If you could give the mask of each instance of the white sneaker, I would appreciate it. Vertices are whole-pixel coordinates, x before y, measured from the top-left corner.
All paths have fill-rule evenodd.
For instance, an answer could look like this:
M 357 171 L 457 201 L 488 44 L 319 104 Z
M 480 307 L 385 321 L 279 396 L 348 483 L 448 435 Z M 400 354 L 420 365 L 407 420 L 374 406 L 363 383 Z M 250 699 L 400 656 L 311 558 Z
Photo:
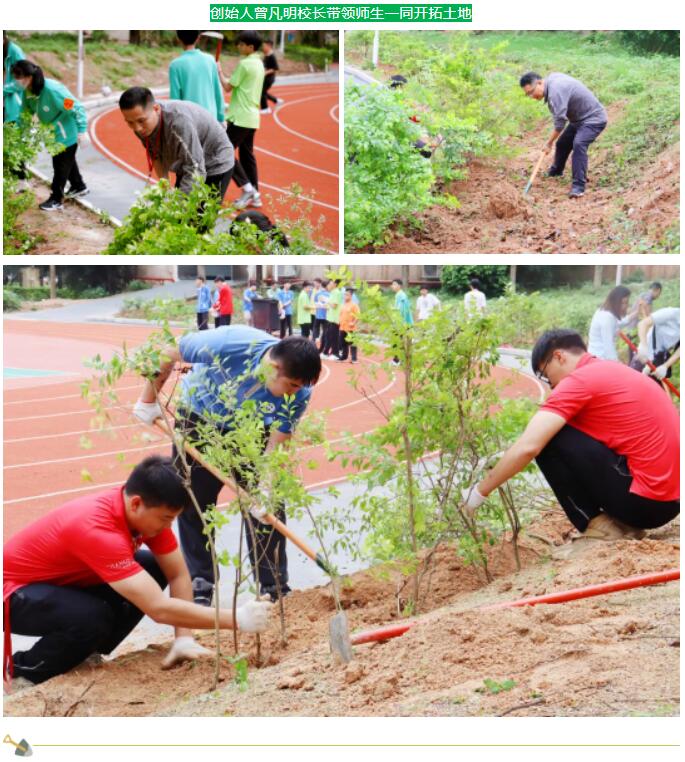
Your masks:
M 260 114 L 271 114 L 272 112 L 270 108 L 265 108 L 267 109 L 260 109 Z
M 254 208 L 259 208 L 263 206 L 263 202 L 262 201 L 260 192 L 255 191 L 252 196 L 252 198 L 248 205 Z
M 244 191 L 238 199 L 234 202 L 233 206 L 237 209 L 243 209 L 247 207 L 250 203 L 255 195 L 256 191 Z
M 277 98 L 277 104 L 279 105 L 285 103 L 284 99 L 281 98 Z

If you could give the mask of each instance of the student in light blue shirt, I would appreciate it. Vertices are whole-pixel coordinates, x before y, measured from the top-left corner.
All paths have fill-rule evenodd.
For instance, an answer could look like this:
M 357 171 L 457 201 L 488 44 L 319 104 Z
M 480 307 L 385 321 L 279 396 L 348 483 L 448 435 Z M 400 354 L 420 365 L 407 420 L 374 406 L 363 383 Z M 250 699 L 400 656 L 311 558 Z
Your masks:
M 197 320 L 197 324 L 199 331 L 208 330 L 209 326 L 209 312 L 212 305 L 210 289 L 206 284 L 206 279 L 202 276 L 196 277 L 197 297 L 197 304 L 196 308 Z
M 280 325 L 280 338 L 284 339 L 287 330 L 288 335 L 293 335 L 292 325 L 293 303 L 294 296 L 291 290 L 291 284 L 286 282 L 278 292 L 277 296 L 279 303 Z
M 243 301 L 244 321 L 246 325 L 251 326 L 253 325 L 253 314 L 254 306 L 252 302 L 258 295 L 256 288 L 256 281 L 250 280 L 247 287 L 243 293 Z
M 147 380 L 140 399 L 134 407 L 134 415 L 143 422 L 151 425 L 163 413 L 156 400 L 155 390 L 160 391 L 178 361 L 192 363 L 192 371 L 184 376 L 178 411 L 180 420 L 177 424 L 191 441 L 197 439 L 197 424 L 209 422 L 226 432 L 230 432 L 235 411 L 249 405 L 263 425 L 262 447 L 276 447 L 287 441 L 309 402 L 321 371 L 321 361 L 313 343 L 300 336 L 292 336 L 280 341 L 265 332 L 249 327 L 236 325 L 221 327 L 213 331 L 185 334 L 175 346 L 165 349 L 160 370 L 153 382 Z M 277 584 L 282 595 L 289 593 L 285 538 L 250 515 L 249 519 L 254 530 L 245 532 L 252 565 L 258 567 L 261 594 L 277 599 Z M 200 518 L 194 509 L 179 516 L 179 532 L 183 551 L 193 582 L 194 602 L 210 606 L 215 582 L 210 555 Z M 224 483 L 197 463 L 192 464 L 191 488 L 203 512 L 216 505 Z M 252 492 L 256 489 L 252 469 L 247 465 L 232 475 L 242 487 Z M 274 514 L 285 522 L 285 510 L 281 508 Z M 174 451 L 173 458 L 181 457 Z

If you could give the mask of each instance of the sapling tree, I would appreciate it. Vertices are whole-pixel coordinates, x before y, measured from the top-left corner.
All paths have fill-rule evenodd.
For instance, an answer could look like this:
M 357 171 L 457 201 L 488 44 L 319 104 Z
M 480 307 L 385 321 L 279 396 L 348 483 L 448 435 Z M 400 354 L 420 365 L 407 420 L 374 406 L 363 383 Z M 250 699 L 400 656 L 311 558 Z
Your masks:
M 246 520 L 241 531 L 241 542 L 236 553 L 218 552 L 215 543 L 215 535 L 236 513 L 247 519 L 252 505 L 258 505 L 272 513 L 287 503 L 289 515 L 297 517 L 310 510 L 315 500 L 304 487 L 296 455 L 298 449 L 306 443 L 319 443 L 324 428 L 321 419 L 316 415 L 304 419 L 288 442 L 274 448 L 265 448 L 268 433 L 257 402 L 249 399 L 238 405 L 237 390 L 247 374 L 230 378 L 223 372 L 219 357 L 211 365 L 220 373 L 215 392 L 227 414 L 207 413 L 190 427 L 179 405 L 179 384 L 174 384 L 169 398 L 158 393 L 158 400 L 166 415 L 160 426 L 173 443 L 178 453 L 186 453 L 187 457 L 178 457 L 176 461 L 193 505 L 200 517 L 211 555 L 214 578 L 218 580 L 221 567 L 233 567 L 235 571 L 233 614 L 235 622 L 237 595 L 248 585 L 257 595 L 259 588 L 260 547 L 256 533 L 274 530 L 270 527 L 255 529 L 251 521 Z M 96 373 L 82 385 L 82 393 L 95 411 L 94 427 L 106 432 L 115 422 L 114 411 L 130 413 L 130 404 L 122 403 L 117 386 L 122 378 L 131 376 L 154 380 L 160 367 L 169 357 L 169 348 L 175 346 L 177 340 L 166 324 L 132 352 L 125 345 L 107 361 L 98 355 L 87 363 Z M 191 458 L 196 452 L 221 480 L 234 483 L 234 495 L 226 505 L 209 506 L 203 513 L 191 485 Z M 215 669 L 212 689 L 218 684 L 221 647 L 219 624 L 219 585 L 215 589 Z M 251 533 L 252 565 L 255 585 L 251 584 L 242 542 L 244 531 Z M 294 398 L 285 398 L 286 417 L 294 415 Z M 234 652 L 239 653 L 238 633 L 234 631 Z M 267 372 L 259 367 L 260 381 L 265 382 Z M 260 641 L 257 635 L 257 663 L 260 662 Z M 152 441 L 154 436 L 146 432 L 142 436 L 145 441 Z
M 435 311 L 429 319 L 408 327 L 379 288 L 357 283 L 362 296 L 362 329 L 354 339 L 364 354 L 373 356 L 388 375 L 397 372 L 396 383 L 401 392 L 389 406 L 382 403 L 369 381 L 352 380 L 353 385 L 376 407 L 384 422 L 373 431 L 330 447 L 329 456 L 355 468 L 354 480 L 364 488 L 350 503 L 350 516 L 326 514 L 325 520 L 332 526 L 351 522 L 351 514 L 361 515 L 360 531 L 366 537 L 358 553 L 373 561 L 391 562 L 406 575 L 409 594 L 399 608 L 409 614 L 419 609 L 430 565 L 439 544 L 450 541 L 464 560 L 481 565 L 488 580 L 487 546 L 494 543 L 496 534 L 510 528 L 514 544 L 519 536 L 521 494 L 533 489 L 525 473 L 513 480 L 473 517 L 464 511 L 462 492 L 476 483 L 486 467 L 523 428 L 533 409 L 530 400 L 504 399 L 502 385 L 493 378 L 500 343 L 506 327 L 497 315 L 465 315 L 461 307 Z M 396 371 L 390 360 L 398 357 L 400 366 Z

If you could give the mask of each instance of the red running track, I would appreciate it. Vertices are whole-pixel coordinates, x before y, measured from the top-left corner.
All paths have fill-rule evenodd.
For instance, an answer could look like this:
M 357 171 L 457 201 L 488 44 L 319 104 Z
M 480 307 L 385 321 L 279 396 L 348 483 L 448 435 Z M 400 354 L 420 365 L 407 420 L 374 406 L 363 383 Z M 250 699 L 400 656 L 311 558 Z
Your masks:
M 275 86 L 271 91 L 285 101 L 271 115 L 261 115 L 261 124 L 255 139 L 260 185 L 264 202 L 263 212 L 276 222 L 306 216 L 315 230 L 314 239 L 320 246 L 337 253 L 339 232 L 338 224 L 339 206 L 338 177 L 338 114 L 339 92 L 337 83 L 325 84 Z M 146 181 L 148 174 L 146 155 L 141 143 L 124 121 L 118 107 L 113 107 L 94 117 L 89 127 L 91 139 L 97 150 L 127 172 Z M 233 181 L 226 195 L 226 206 L 241 194 Z M 302 189 L 299 202 L 294 210 L 291 189 L 295 185 Z
M 83 361 L 99 352 L 106 359 L 125 342 L 130 349 L 141 343 L 153 329 L 141 326 L 50 323 L 6 320 L 4 334 L 5 366 L 60 371 L 69 374 L 61 377 L 11 379 L 5 382 L 4 407 L 4 530 L 6 539 L 50 509 L 76 497 L 125 480 L 130 467 L 149 454 L 170 450 L 166 437 L 133 421 L 129 410 L 140 393 L 141 381 L 133 377 L 122 379 L 118 389 L 122 406 L 110 408 L 112 427 L 108 434 L 89 431 L 93 413 L 80 394 L 80 383 L 92 374 L 83 365 Z M 374 359 L 363 358 L 358 366 L 325 361 L 322 378 L 314 390 L 310 411 L 327 411 L 327 440 L 345 440 L 376 428 L 383 420 L 375 406 L 349 386 L 349 374 L 358 376 L 359 387 L 387 407 L 402 390 L 402 377 L 381 374 L 374 380 L 369 373 Z M 312 489 L 343 481 L 354 468 L 328 462 L 322 445 L 301 449 L 300 473 L 306 485 Z M 496 367 L 495 376 L 503 381 L 502 396 L 539 396 L 539 386 L 534 379 Z M 309 460 L 317 463 L 315 470 L 307 468 Z M 84 468 L 93 481 L 83 480 Z M 88 450 L 83 447 L 84 438 L 90 440 Z M 231 493 L 225 489 L 222 500 L 228 499 Z

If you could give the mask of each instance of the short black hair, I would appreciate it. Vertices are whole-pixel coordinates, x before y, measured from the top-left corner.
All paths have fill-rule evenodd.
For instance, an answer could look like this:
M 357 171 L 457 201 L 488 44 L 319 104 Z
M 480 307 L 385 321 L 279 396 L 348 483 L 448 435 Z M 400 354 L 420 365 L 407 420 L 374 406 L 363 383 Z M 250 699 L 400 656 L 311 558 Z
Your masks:
M 521 88 L 533 84 L 542 78 L 539 74 L 533 71 L 529 71 L 521 76 L 519 83 Z
M 257 31 L 253 31 L 241 31 L 237 37 L 237 41 L 253 47 L 256 52 L 262 47 L 262 38 Z
M 276 343 L 270 351 L 270 358 L 282 362 L 283 373 L 286 377 L 299 381 L 306 385 L 311 386 L 317 383 L 321 372 L 321 360 L 315 344 L 308 339 L 300 336 L 290 336 Z
M 262 41 L 262 45 L 263 45 L 267 44 L 272 47 L 274 46 L 274 42 L 272 39 L 268 38 L 267 38 Z
M 397 283 L 398 285 L 403 286 L 403 280 L 400 278 L 395 278 L 391 281 L 394 283 Z
M 181 30 L 176 32 L 178 39 L 185 45 L 190 45 L 196 43 L 200 35 L 200 31 Z
M 409 81 L 402 75 L 396 74 L 391 77 L 389 88 L 394 89 L 401 87 Z
M 661 282 L 655 281 L 650 284 L 650 289 L 654 289 L 663 290 Z
M 323 281 L 322 278 L 318 277 L 314 278 L 314 283 L 318 283 L 323 285 Z
M 119 106 L 121 110 L 129 110 L 138 106 L 147 107 L 155 102 L 154 96 L 150 89 L 145 87 L 135 86 L 124 91 L 120 97 L 119 102 Z
M 284 247 L 289 249 L 289 242 L 285 234 L 270 220 L 268 216 L 261 212 L 251 210 L 242 212 L 236 216 L 229 229 L 230 234 L 235 235 L 238 231 L 237 223 L 248 223 L 257 227 L 260 231 L 268 234 L 269 238 Z
M 223 282 L 224 280 L 223 276 L 219 275 L 216 275 L 214 278 L 214 282 Z
M 127 496 L 139 496 L 147 507 L 157 507 L 164 506 L 176 510 L 184 510 L 190 507 L 192 503 L 190 496 L 184 484 L 180 474 L 171 458 L 159 455 L 153 455 L 146 458 L 133 469 L 124 486 L 124 491 Z
M 475 277 L 470 279 L 469 283 L 472 288 L 480 290 L 482 287 L 481 281 L 477 278 Z
M 355 290 L 354 288 L 350 287 L 346 287 L 345 290 L 346 293 L 349 293 L 354 294 Z
M 28 60 L 19 60 L 13 66 L 11 72 L 13 77 L 31 77 L 32 81 L 29 89 L 32 94 L 36 95 L 40 95 L 45 85 L 45 79 L 44 74 L 40 66 Z
M 578 332 L 572 329 L 554 329 L 544 332 L 538 339 L 532 351 L 531 364 L 533 372 L 536 373 L 544 364 L 544 363 L 554 350 L 558 349 L 573 350 L 577 350 L 576 353 L 586 352 L 587 348 L 582 338 Z
M 197 280 L 201 280 L 203 283 L 207 280 L 206 279 L 205 277 L 201 275 L 197 275 L 196 278 Z
M 307 288 L 305 287 L 313 285 L 310 281 L 306 280 L 305 280 L 302 284 L 302 288 Z

